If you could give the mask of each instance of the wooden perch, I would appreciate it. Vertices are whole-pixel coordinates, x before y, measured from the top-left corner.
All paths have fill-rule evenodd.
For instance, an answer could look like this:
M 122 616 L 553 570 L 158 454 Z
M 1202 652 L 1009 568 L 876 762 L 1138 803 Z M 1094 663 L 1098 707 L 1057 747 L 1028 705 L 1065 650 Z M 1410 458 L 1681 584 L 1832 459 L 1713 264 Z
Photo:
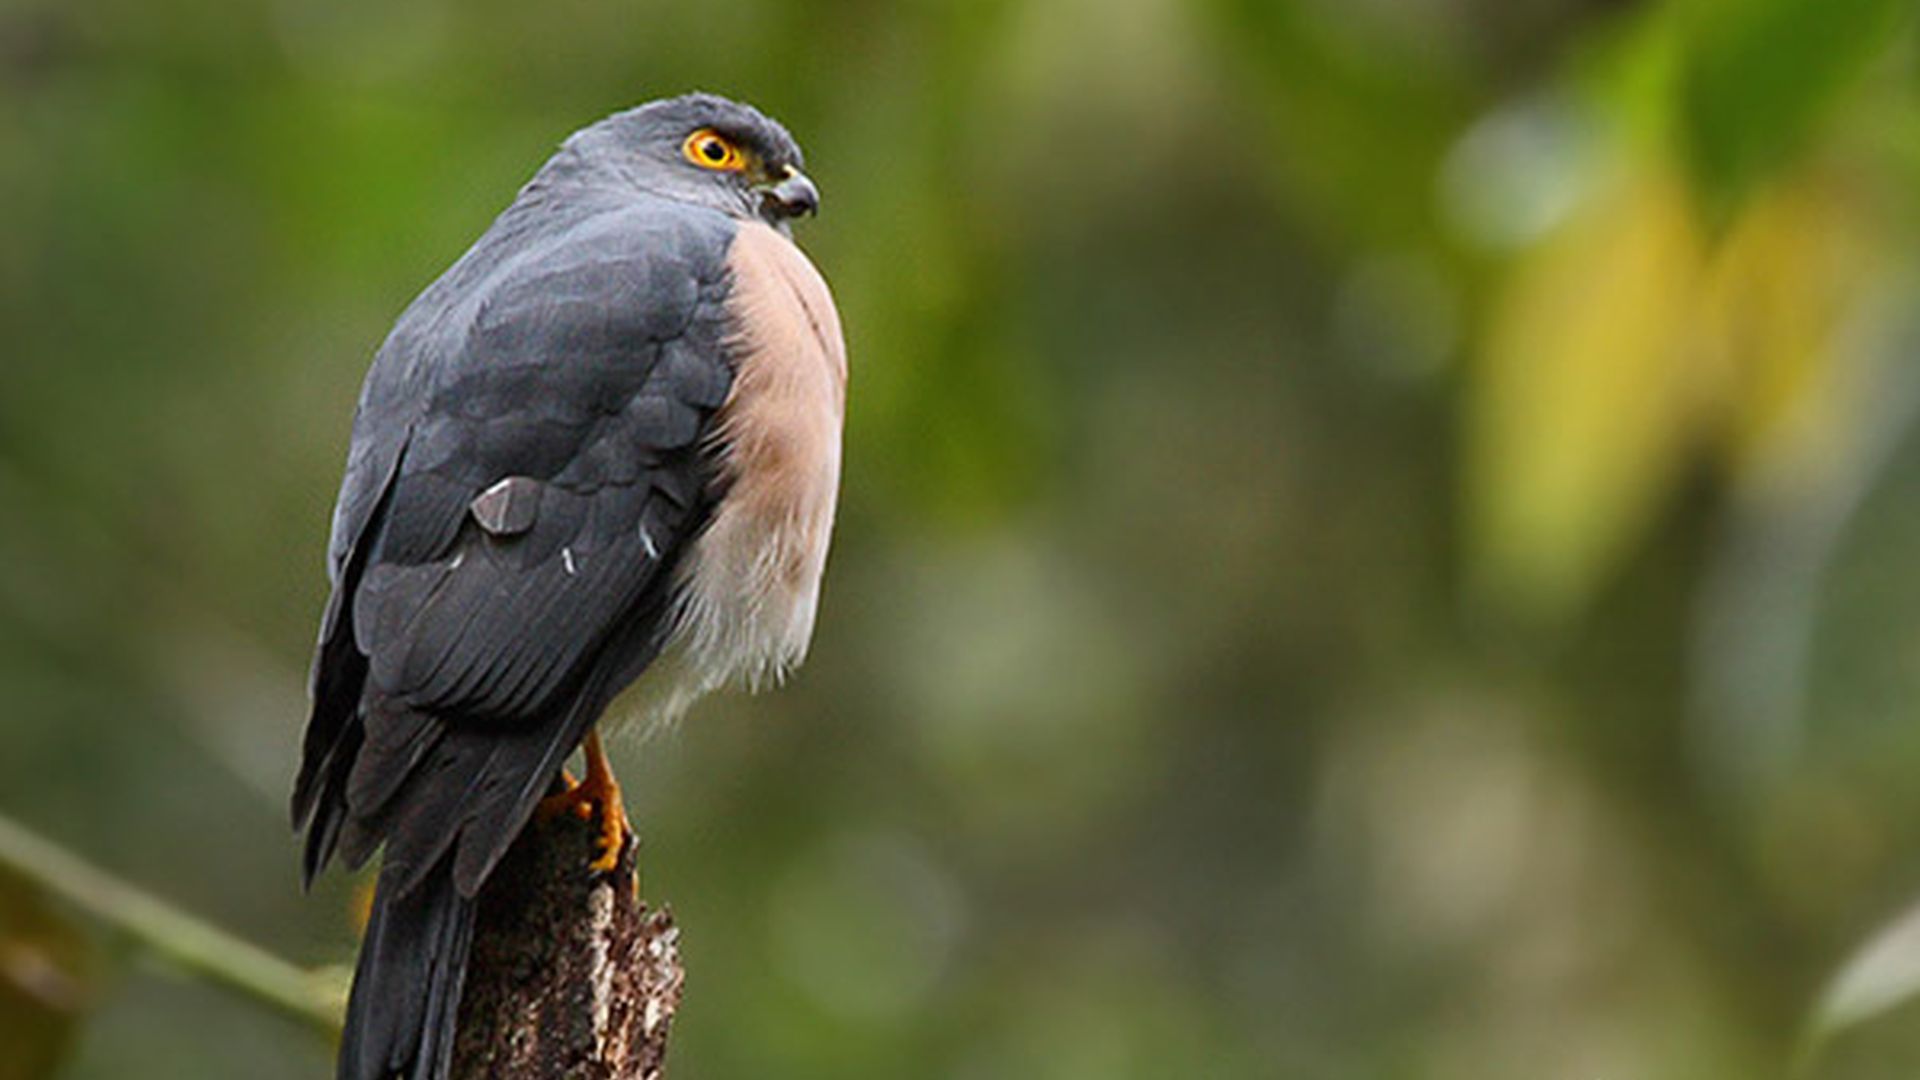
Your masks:
M 680 1002 L 684 976 L 677 950 L 677 931 L 668 912 L 649 913 L 637 894 L 634 845 L 630 840 L 613 872 L 597 874 L 588 869 L 596 831 L 590 823 L 564 815 L 529 825 L 483 890 L 460 1015 L 451 1076 L 456 1080 L 653 1080 L 661 1078 L 670 1024 Z

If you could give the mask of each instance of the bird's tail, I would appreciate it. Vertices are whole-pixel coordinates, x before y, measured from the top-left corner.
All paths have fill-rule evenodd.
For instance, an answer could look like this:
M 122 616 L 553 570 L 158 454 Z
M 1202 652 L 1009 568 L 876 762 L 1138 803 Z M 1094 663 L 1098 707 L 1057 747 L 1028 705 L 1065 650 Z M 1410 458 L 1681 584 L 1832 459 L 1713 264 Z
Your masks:
M 415 882 L 398 881 L 384 871 L 378 883 L 353 982 L 338 1062 L 337 1080 L 444 1080 L 449 1070 L 458 1011 L 475 922 L 476 902 L 456 888 L 450 855 Z

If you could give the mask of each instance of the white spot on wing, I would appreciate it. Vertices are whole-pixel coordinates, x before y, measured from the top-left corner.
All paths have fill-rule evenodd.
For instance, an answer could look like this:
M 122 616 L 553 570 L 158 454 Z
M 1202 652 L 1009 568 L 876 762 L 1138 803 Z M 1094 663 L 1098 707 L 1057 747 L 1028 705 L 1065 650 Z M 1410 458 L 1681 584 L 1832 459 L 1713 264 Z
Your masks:
M 642 524 L 639 528 L 639 535 L 649 559 L 654 560 L 659 560 L 659 551 L 646 526 Z
M 524 532 L 533 525 L 540 494 L 539 483 L 527 477 L 509 477 L 496 482 L 469 503 L 469 510 L 484 530 L 498 537 L 514 536 Z
M 577 569 L 575 559 L 570 546 L 568 547 L 563 547 L 561 554 L 565 571 L 571 577 L 577 573 Z

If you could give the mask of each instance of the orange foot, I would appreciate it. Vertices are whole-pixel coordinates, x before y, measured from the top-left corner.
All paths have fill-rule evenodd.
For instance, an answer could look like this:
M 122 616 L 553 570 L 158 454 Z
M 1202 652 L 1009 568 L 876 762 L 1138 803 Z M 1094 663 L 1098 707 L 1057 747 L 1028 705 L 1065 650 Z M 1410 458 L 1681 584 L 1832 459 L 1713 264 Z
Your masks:
M 563 770 L 564 790 L 542 799 L 536 810 L 543 819 L 559 814 L 570 814 L 584 821 L 599 818 L 598 855 L 589 865 L 594 872 L 606 873 L 615 868 L 632 832 L 625 812 L 620 790 L 596 732 L 589 734 L 583 744 L 586 756 L 586 779 L 577 782 Z

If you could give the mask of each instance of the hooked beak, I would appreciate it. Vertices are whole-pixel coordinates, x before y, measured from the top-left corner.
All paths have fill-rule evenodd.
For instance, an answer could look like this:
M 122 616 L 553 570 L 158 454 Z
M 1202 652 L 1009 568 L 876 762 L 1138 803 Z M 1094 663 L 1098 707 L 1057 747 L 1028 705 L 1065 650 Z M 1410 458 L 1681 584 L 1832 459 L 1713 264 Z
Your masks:
M 769 213 L 778 218 L 788 219 L 817 214 L 820 198 L 818 189 L 806 175 L 789 164 L 784 169 L 784 179 L 760 188 Z

